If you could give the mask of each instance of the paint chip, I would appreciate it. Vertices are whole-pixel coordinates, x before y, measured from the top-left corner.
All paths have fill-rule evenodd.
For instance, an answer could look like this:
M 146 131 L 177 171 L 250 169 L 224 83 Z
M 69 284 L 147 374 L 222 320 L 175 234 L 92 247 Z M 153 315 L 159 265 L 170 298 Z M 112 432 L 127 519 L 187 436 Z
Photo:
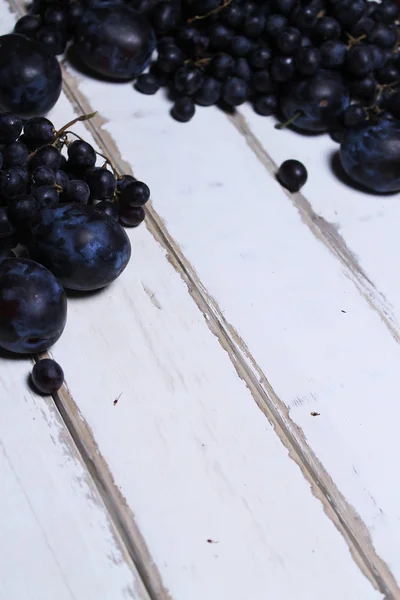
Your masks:
M 220 542 L 210 539 L 211 538 L 207 539 L 207 543 L 212 544 L 217 544 Z
M 114 406 L 117 405 L 117 404 L 119 400 L 122 395 L 122 391 L 117 398 L 113 401 L 113 404 Z
M 314 411 L 310 413 L 312 417 L 320 416 L 320 414 L 321 413 L 317 412 Z

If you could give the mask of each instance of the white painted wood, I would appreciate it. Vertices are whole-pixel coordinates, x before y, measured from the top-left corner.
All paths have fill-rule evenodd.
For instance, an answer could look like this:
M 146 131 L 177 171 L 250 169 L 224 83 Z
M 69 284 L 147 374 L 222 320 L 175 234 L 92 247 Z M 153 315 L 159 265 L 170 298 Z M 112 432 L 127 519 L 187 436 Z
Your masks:
M 103 117 L 105 132 L 113 138 L 123 158 L 132 165 L 136 175 L 149 183 L 153 192 L 153 205 L 195 269 L 210 295 L 215 298 L 224 317 L 237 330 L 277 394 L 289 408 L 289 420 L 300 426 L 305 438 L 339 489 L 367 525 L 377 551 L 400 580 L 400 558 L 397 550 L 400 538 L 399 488 L 392 483 L 390 456 L 398 451 L 397 424 L 400 414 L 395 391 L 399 386 L 399 348 L 351 279 L 352 275 L 306 227 L 292 203 L 260 162 L 254 161 L 254 153 L 228 119 L 213 109 L 199 109 L 196 118 L 187 125 L 179 125 L 167 117 L 168 106 L 162 96 L 148 97 L 134 93 L 129 85 L 106 84 L 85 78 L 80 80 L 79 91 Z M 321 413 L 321 418 L 311 417 L 312 412 Z M 326 197 L 327 182 L 320 194 Z M 273 148 L 279 143 L 274 137 Z
M 99 295 L 71 300 L 67 331 L 52 352 L 65 368 L 68 385 L 137 521 L 167 587 L 175 600 L 294 598 L 302 600 L 381 598 L 354 563 L 345 541 L 312 492 L 299 467 L 255 403 L 228 356 L 212 334 L 178 274 L 167 261 L 164 252 L 144 227 L 131 233 L 134 251 L 132 262 L 119 282 Z M 114 136 L 123 155 L 154 190 L 154 204 L 227 316 L 247 339 L 256 334 L 260 352 L 286 400 L 310 394 L 310 377 L 315 377 L 322 392 L 329 392 L 336 403 L 341 399 L 326 370 L 329 361 L 329 344 L 337 345 L 348 331 L 339 312 L 344 295 L 378 346 L 394 363 L 395 353 L 382 328 L 329 253 L 315 241 L 281 191 L 223 115 L 209 109 L 184 128 L 167 118 L 165 101 L 135 96 L 129 86 L 110 86 L 87 80 L 79 89 L 109 122 L 104 128 Z M 342 433 L 330 429 L 328 420 L 310 418 L 313 402 L 307 406 L 307 419 L 329 443 Z M 71 107 L 63 96 L 50 117 L 58 124 L 71 119 Z M 348 481 L 355 483 L 362 505 L 371 508 L 360 484 L 351 472 Z M 304 333 L 312 336 L 309 345 L 314 361 L 304 355 Z M 350 460 L 343 452 L 338 459 L 347 476 Z M 370 364 L 362 391 L 367 393 L 371 380 Z M 310 266 L 308 277 L 299 277 L 299 267 Z M 392 548 L 390 536 L 384 539 L 386 556 Z M 293 247 L 286 243 L 283 232 L 293 239 Z M 342 448 L 351 442 L 344 431 Z M 337 338 L 325 338 L 326 328 Z
M 239 378 L 228 356 L 211 333 L 182 280 L 165 258 L 165 253 L 143 226 L 130 234 L 133 246 L 133 258 L 125 273 L 116 284 L 98 295 L 70 300 L 68 327 L 52 352 L 65 371 L 69 389 L 88 423 L 118 485 L 132 510 L 166 586 L 175 600 L 263 599 L 267 596 L 305 600 L 330 599 L 368 600 L 380 597 L 353 561 L 346 543 L 313 495 L 310 486 Z M 64 95 L 50 117 L 58 124 L 73 117 Z M 241 137 L 234 137 L 234 154 L 246 151 Z
M 148 600 L 137 576 L 133 573 L 116 538 L 101 501 L 83 466 L 51 400 L 31 393 L 26 382 L 32 365 L 29 360 L 12 360 L 0 357 L 0 600 L 85 600 L 89 599 Z

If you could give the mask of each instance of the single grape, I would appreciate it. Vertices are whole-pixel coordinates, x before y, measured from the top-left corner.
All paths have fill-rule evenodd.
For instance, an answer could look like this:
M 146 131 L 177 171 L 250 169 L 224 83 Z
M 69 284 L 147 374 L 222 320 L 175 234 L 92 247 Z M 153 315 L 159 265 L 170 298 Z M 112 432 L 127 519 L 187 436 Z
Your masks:
M 220 99 L 221 91 L 222 84 L 216 79 L 212 77 L 204 77 L 203 83 L 200 89 L 196 92 L 195 96 L 195 100 L 198 105 L 205 106 L 210 106 L 217 103 Z
M 59 195 L 57 189 L 52 185 L 43 185 L 39 186 L 31 186 L 31 192 L 37 201 L 40 207 L 43 208 L 55 206 L 59 201 Z
M 20 228 L 24 228 L 25 224 L 31 221 L 35 218 L 40 207 L 35 197 L 31 195 L 20 195 L 9 204 L 8 213 L 10 220 Z
M 213 76 L 222 81 L 223 81 L 229 76 L 233 74 L 234 67 L 235 63 L 234 59 L 229 54 L 223 53 L 219 53 L 214 56 L 211 61 L 210 66 L 210 71 Z
M 90 189 L 91 198 L 99 200 L 104 200 L 112 198 L 115 192 L 116 184 L 115 175 L 105 168 L 95 168 L 87 175 L 87 182 Z
M 183 64 L 184 60 L 184 56 L 182 51 L 174 44 L 169 44 L 162 47 L 158 52 L 157 65 L 160 71 L 167 73 L 173 73 Z
M 275 114 L 277 110 L 278 105 L 277 96 L 274 94 L 267 94 L 269 95 L 258 96 L 254 102 L 254 108 L 255 112 L 263 116 L 267 116 Z
M 297 192 L 306 183 L 308 175 L 305 166 L 300 162 L 294 159 L 290 159 L 283 162 L 279 168 L 277 174 L 277 178 L 281 184 L 283 186 L 292 192 Z
M 199 68 L 188 65 L 184 65 L 178 69 L 175 75 L 174 82 L 176 90 L 180 93 L 186 95 L 193 95 L 199 90 L 203 83 L 203 76 L 201 71 Z
M 10 144 L 17 140 L 20 135 L 22 131 L 22 119 L 13 113 L 6 112 L 4 113 L 0 113 L 0 144 L 5 145 Z
M 4 207 L 0 207 L 0 239 L 6 238 L 10 236 L 15 232 L 15 228 L 13 226 L 9 218 L 7 209 Z
M 102 213 L 107 215 L 114 220 L 118 222 L 119 212 L 119 207 L 118 203 L 107 200 L 104 200 L 99 202 L 94 205 L 95 210 L 99 211 Z
M 141 207 L 136 208 L 120 207 L 119 218 L 120 223 L 126 227 L 135 227 L 142 223 L 145 218 L 145 210 Z
M 249 91 L 248 85 L 243 80 L 236 77 L 233 77 L 224 83 L 222 90 L 222 98 L 228 105 L 233 106 L 238 106 L 243 103 L 248 99 Z
M 29 166 L 32 171 L 41 166 L 46 166 L 50 168 L 55 171 L 59 169 L 61 165 L 61 155 L 59 151 L 54 147 L 50 145 L 46 145 L 37 149 L 31 158 L 29 162 Z
M 3 148 L 3 162 L 5 167 L 8 168 L 20 166 L 24 166 L 27 162 L 29 153 L 27 147 L 19 141 L 16 141 L 11 144 Z
M 92 146 L 86 142 L 81 140 L 76 140 L 69 145 L 67 150 L 69 162 L 71 166 L 80 168 L 81 169 L 87 169 L 95 166 L 96 160 L 96 153 Z
M 60 365 L 52 359 L 43 359 L 37 362 L 36 362 L 32 370 L 31 376 L 32 382 L 37 391 L 38 391 L 42 394 L 50 395 L 56 393 L 61 387 L 64 381 L 64 373 Z
M 143 182 L 139 181 L 133 181 L 126 186 L 123 190 L 120 195 L 120 200 L 121 206 L 128 208 L 137 208 L 142 206 L 149 200 L 150 196 L 150 190 L 148 186 Z
M 53 27 L 48 26 L 44 26 L 39 29 L 36 33 L 35 38 L 50 54 L 56 55 L 64 53 L 66 46 L 67 41 L 66 37 L 63 32 Z
M 177 99 L 173 106 L 171 110 L 171 114 L 176 121 L 183 122 L 187 122 L 192 119 L 195 113 L 195 105 L 192 98 L 186 96 Z
M 160 83 L 158 78 L 153 73 L 149 72 L 150 73 L 141 74 L 136 80 L 134 86 L 136 90 L 144 94 L 151 95 L 155 94 L 160 88 Z
M 9 200 L 25 192 L 27 185 L 23 175 L 20 171 L 20 167 L 15 167 L 4 171 L 0 171 L 0 197 L 6 199 L 4 200 Z
M 136 179 L 134 176 L 125 174 L 119 177 L 116 182 L 117 187 L 117 191 L 120 192 L 130 183 L 134 181 L 136 181 Z
M 62 188 L 62 190 L 64 190 L 70 181 L 68 175 L 62 170 L 57 170 L 55 173 L 55 184 Z
M 33 37 L 41 25 L 41 20 L 39 15 L 28 14 L 20 18 L 16 23 L 14 27 L 14 32 L 25 35 L 29 37 Z
M 24 134 L 29 142 L 30 147 L 38 148 L 40 146 L 48 144 L 53 141 L 54 136 L 56 132 L 53 123 L 45 117 L 33 117 L 25 122 L 24 127 Z
M 53 185 L 56 181 L 56 175 L 54 171 L 50 168 L 46 166 L 39 167 L 33 172 L 32 179 L 35 185 L 39 186 L 46 185 Z
M 64 191 L 64 196 L 66 201 L 71 202 L 77 202 L 85 204 L 89 201 L 90 195 L 90 189 L 87 183 L 83 181 L 79 180 L 70 180 L 67 185 Z
M 362 126 L 365 122 L 366 118 L 366 113 L 364 107 L 356 104 L 352 104 L 344 111 L 343 116 L 343 123 L 345 127 L 349 128 L 354 127 L 358 127 Z

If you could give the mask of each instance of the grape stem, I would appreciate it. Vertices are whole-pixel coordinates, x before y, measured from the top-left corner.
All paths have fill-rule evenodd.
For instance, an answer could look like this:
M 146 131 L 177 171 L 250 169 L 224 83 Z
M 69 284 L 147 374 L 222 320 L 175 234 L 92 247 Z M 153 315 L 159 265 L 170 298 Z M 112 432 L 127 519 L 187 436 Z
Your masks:
M 233 0 L 224 0 L 224 2 L 219 6 L 206 13 L 203 15 L 197 15 L 187 20 L 188 24 L 190 24 L 198 20 L 200 20 L 208 18 L 208 17 L 218 13 L 229 5 L 232 1 Z
M 105 163 L 102 168 L 103 168 L 107 165 L 110 165 L 109 166 L 113 172 L 113 173 L 116 178 L 120 178 L 121 176 L 119 172 L 105 155 L 101 153 L 96 150 L 94 150 L 96 154 L 105 160 Z M 63 128 L 63 133 L 66 135 L 72 135 L 79 139 L 79 140 L 84 141 L 82 137 L 72 131 L 65 130 L 65 128 Z
M 301 117 L 303 113 L 300 111 L 298 111 L 289 119 L 286 122 L 282 123 L 277 123 L 275 126 L 275 128 L 280 130 L 286 128 L 296 121 L 299 117 Z
M 97 111 L 95 111 L 95 112 L 79 116 L 69 122 L 56 132 L 53 142 L 53 143 L 64 133 L 72 126 L 78 122 L 81 122 L 89 120 L 94 117 L 97 113 Z

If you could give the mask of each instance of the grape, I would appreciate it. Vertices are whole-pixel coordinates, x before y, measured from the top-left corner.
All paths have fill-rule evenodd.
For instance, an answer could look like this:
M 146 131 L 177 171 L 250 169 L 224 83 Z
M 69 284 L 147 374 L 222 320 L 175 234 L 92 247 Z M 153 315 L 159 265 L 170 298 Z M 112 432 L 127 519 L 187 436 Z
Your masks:
M 48 268 L 66 288 L 83 291 L 95 290 L 106 286 L 116 279 L 125 268 L 129 260 L 131 251 L 129 239 L 123 229 L 113 220 L 89 205 L 77 204 L 61 204 L 53 208 L 44 208 L 29 225 L 29 232 L 26 243 L 30 256 Z
M 121 193 L 120 198 L 121 207 L 122 206 L 130 208 L 136 208 L 141 207 L 149 200 L 150 196 L 150 190 L 148 186 L 143 182 L 137 181 L 133 181 L 126 186 Z
M 8 168 L 12 167 L 23 166 L 27 163 L 28 157 L 28 150 L 26 146 L 18 141 L 16 141 L 11 144 L 3 148 L 3 162 L 5 167 Z
M 267 94 L 269 95 L 261 96 L 257 97 L 254 103 L 254 108 L 255 112 L 263 116 L 268 116 L 276 113 L 277 107 L 277 96 L 274 94 Z
M 44 185 L 53 185 L 56 180 L 56 175 L 54 171 L 50 168 L 46 166 L 41 166 L 43 167 L 39 167 L 33 172 L 32 179 L 35 185 L 39 186 Z
M 53 27 L 45 26 L 47 27 L 41 27 L 37 32 L 35 36 L 36 41 L 40 42 L 42 46 L 47 49 L 49 53 L 56 55 L 61 54 L 65 51 L 66 45 L 66 39 L 62 32 L 58 30 Z
M 90 189 L 86 182 L 79 180 L 70 180 L 67 185 L 64 191 L 65 200 L 69 202 L 77 202 L 85 204 L 89 201 L 90 195 Z
M 119 212 L 119 208 L 117 203 L 115 202 L 111 202 L 107 200 L 104 200 L 99 202 L 94 205 L 95 210 L 99 211 L 106 214 L 107 215 L 111 218 L 115 220 L 118 220 Z
M 232 74 L 234 69 L 235 63 L 234 59 L 228 54 L 224 53 L 220 53 L 215 55 L 210 64 L 210 70 L 212 74 L 218 79 L 223 81 Z
M 87 67 L 98 74 L 115 79 L 131 79 L 140 74 L 146 67 L 155 46 L 155 35 L 145 16 L 138 14 L 127 6 L 123 5 L 111 5 L 87 10 L 80 21 L 76 35 L 75 52 Z
M 34 219 L 39 209 L 39 204 L 35 197 L 31 195 L 25 195 L 21 194 L 9 204 L 8 212 L 10 220 L 17 225 L 20 231 L 25 230 L 25 225 Z
M 176 73 L 174 81 L 175 87 L 178 92 L 184 95 L 192 95 L 200 89 L 203 83 L 203 78 L 201 70 L 197 68 L 187 65 L 183 65 L 185 66 L 180 67 Z
M 64 190 L 70 181 L 68 176 L 65 172 L 61 170 L 57 170 L 55 173 L 55 184 L 62 188 L 62 190 Z
M 0 207 L 0 239 L 2 239 L 6 238 L 10 236 L 14 233 L 15 230 L 12 224 L 9 219 L 7 210 L 3 207 Z
M 291 192 L 297 192 L 306 182 L 308 177 L 306 168 L 302 163 L 294 159 L 290 159 L 283 162 L 279 168 L 277 173 L 277 177 L 280 183 Z
M 142 207 L 134 208 L 125 207 L 121 207 L 119 214 L 119 219 L 122 225 L 129 227 L 135 227 L 142 223 L 145 218 L 145 212 Z
M 144 94 L 151 95 L 156 93 L 160 88 L 160 83 L 158 78 L 154 74 L 150 73 L 140 74 L 135 83 L 135 89 Z
M 19 19 L 16 23 L 14 28 L 14 32 L 25 35 L 29 37 L 33 36 L 39 28 L 41 24 L 41 20 L 39 16 L 35 15 L 25 15 Z
M 54 206 L 58 203 L 59 199 L 59 195 L 57 191 L 54 186 L 50 185 L 43 185 L 39 186 L 31 186 L 31 192 L 37 201 L 41 209 L 42 208 Z
M 175 118 L 174 119 L 180 122 L 186 122 L 190 120 L 194 117 L 195 111 L 195 106 L 193 100 L 188 96 L 184 96 L 178 99 L 177 99 L 171 111 L 171 115 Z
M 157 64 L 158 68 L 163 72 L 168 73 L 173 73 L 183 64 L 184 60 L 184 55 L 180 48 L 173 44 L 167 44 L 160 49 L 158 53 Z
M 90 168 L 94 166 L 96 162 L 96 153 L 92 146 L 84 141 L 78 140 L 73 141 L 68 147 L 68 154 L 69 164 L 74 167 L 77 167 L 81 169 L 85 169 Z
M 24 127 L 24 135 L 25 135 L 30 147 L 36 148 L 43 145 L 49 144 L 53 139 L 56 132 L 53 123 L 44 117 L 33 117 L 25 122 Z
M 112 198 L 115 192 L 116 187 L 116 183 L 114 175 L 111 172 L 104 168 L 96 168 L 91 171 L 87 177 L 87 181 L 90 189 L 91 197 L 98 200 L 103 200 Z
M 233 106 L 237 106 L 244 103 L 247 99 L 249 94 L 249 90 L 248 86 L 245 81 L 236 77 L 233 77 L 224 83 L 222 90 L 222 98 L 228 105 Z
M 43 359 L 37 362 L 36 362 L 32 370 L 31 376 L 32 382 L 37 391 L 41 393 L 50 395 L 56 393 L 61 387 L 64 381 L 64 373 L 60 365 L 52 359 Z
M 59 169 L 61 165 L 61 155 L 59 151 L 54 147 L 50 145 L 46 145 L 39 148 L 34 154 L 31 158 L 29 162 L 30 169 L 33 171 L 37 168 L 41 166 L 46 166 L 50 168 L 55 171 Z
M 135 177 L 131 175 L 123 175 L 117 179 L 116 183 L 118 192 L 121 192 L 127 185 L 133 181 L 136 181 Z
M 24 193 L 26 189 L 27 185 L 22 173 L 18 167 L 15 167 L 8 170 L 0 171 L 0 198 L 8 200 L 17 196 Z
M 46 113 L 55 105 L 61 92 L 61 72 L 58 61 L 39 43 L 19 34 L 8 34 L 0 37 L 0 105 L 3 109 L 25 117 Z
M 221 91 L 222 84 L 217 79 L 210 77 L 205 77 L 202 84 L 201 88 L 197 91 L 195 95 L 195 99 L 196 103 L 202 106 L 210 106 L 217 103 L 220 99 Z
M 281 103 L 281 108 L 284 118 L 288 120 L 294 119 L 292 124 L 294 128 L 305 131 L 311 131 L 318 132 L 327 131 L 330 125 L 347 107 L 349 103 L 349 96 L 342 78 L 334 72 L 330 71 L 320 71 L 313 77 L 307 80 L 304 80 L 292 86 L 288 95 L 282 98 Z
M 21 133 L 23 127 L 21 118 L 12 113 L 0 113 L 0 144 L 5 145 L 10 144 L 17 140 Z
M 12 352 L 28 354 L 45 351 L 57 341 L 63 332 L 66 323 L 67 303 L 65 292 L 55 277 L 46 268 L 32 260 L 19 258 L 4 259 L 0 264 L 0 347 Z

